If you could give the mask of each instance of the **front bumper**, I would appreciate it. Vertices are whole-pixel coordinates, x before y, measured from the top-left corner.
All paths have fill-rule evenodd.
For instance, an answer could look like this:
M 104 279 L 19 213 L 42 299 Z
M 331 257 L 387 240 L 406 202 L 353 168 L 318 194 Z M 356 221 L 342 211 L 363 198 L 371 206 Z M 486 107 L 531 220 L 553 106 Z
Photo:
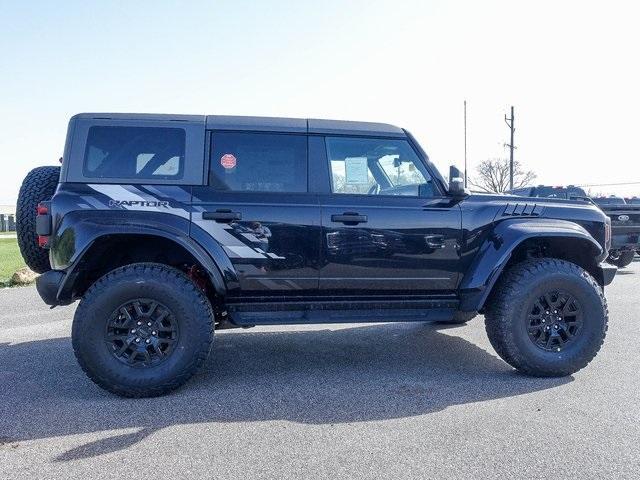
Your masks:
M 597 265 L 597 279 L 601 286 L 605 286 L 610 284 L 613 280 L 617 271 L 617 267 L 604 262 Z

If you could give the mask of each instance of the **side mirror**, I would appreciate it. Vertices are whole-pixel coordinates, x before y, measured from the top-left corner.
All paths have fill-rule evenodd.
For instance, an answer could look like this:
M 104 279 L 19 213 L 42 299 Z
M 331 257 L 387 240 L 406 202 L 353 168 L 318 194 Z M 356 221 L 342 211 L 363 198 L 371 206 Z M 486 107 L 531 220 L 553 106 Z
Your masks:
M 450 166 L 449 177 L 449 182 L 448 191 L 450 195 L 456 198 L 462 198 L 468 196 L 469 194 L 468 190 L 464 187 L 464 176 L 461 171 L 454 166 Z

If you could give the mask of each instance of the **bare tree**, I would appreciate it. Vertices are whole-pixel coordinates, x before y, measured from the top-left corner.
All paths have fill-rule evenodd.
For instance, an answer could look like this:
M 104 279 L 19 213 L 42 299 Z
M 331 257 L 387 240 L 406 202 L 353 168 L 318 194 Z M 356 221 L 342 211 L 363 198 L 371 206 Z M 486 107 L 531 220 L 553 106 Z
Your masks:
M 595 190 L 592 188 L 587 188 L 585 194 L 589 197 L 593 198 L 602 197 L 606 197 L 610 195 L 601 191 Z
M 485 192 L 498 193 L 502 193 L 509 190 L 509 182 L 510 178 L 509 165 L 509 160 L 504 158 L 493 158 L 482 161 L 476 168 L 476 173 L 473 177 L 469 179 L 469 183 Z M 525 171 L 518 160 L 514 160 L 514 188 L 520 188 L 529 185 L 536 179 L 537 175 L 532 171 Z

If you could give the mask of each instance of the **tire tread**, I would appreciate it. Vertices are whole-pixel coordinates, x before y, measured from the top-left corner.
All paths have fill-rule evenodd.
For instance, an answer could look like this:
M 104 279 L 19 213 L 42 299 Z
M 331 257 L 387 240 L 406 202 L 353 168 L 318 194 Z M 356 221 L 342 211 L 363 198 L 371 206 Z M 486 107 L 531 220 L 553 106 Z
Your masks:
M 49 260 L 48 251 L 40 247 L 37 242 L 37 236 L 35 228 L 37 206 L 40 202 L 50 200 L 54 193 L 59 182 L 60 166 L 42 166 L 32 170 L 27 174 L 20 187 L 16 209 L 16 232 L 18 244 L 22 256 L 29 268 L 37 273 L 45 273 L 51 269 Z

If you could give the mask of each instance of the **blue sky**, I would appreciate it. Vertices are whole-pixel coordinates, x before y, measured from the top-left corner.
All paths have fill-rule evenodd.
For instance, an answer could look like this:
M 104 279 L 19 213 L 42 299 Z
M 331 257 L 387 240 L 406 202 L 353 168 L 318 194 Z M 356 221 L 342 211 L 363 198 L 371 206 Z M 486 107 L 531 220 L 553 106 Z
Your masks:
M 634 2 L 404 1 L 297 2 L 267 1 L 12 2 L 0 0 L 0 149 L 5 173 L 0 176 L 0 203 L 14 203 L 22 176 L 34 166 L 55 163 L 62 151 L 68 117 L 82 111 L 194 113 L 310 117 L 383 121 L 411 129 L 441 169 L 452 163 L 463 164 L 462 100 L 469 101 L 469 155 L 471 166 L 485 158 L 504 155 L 508 132 L 502 117 L 512 103 L 516 106 L 518 158 L 539 174 L 539 181 L 552 184 L 640 181 L 636 140 L 640 103 L 637 53 L 640 37 L 637 26 L 638 10 Z M 604 190 L 640 194 L 640 185 Z

